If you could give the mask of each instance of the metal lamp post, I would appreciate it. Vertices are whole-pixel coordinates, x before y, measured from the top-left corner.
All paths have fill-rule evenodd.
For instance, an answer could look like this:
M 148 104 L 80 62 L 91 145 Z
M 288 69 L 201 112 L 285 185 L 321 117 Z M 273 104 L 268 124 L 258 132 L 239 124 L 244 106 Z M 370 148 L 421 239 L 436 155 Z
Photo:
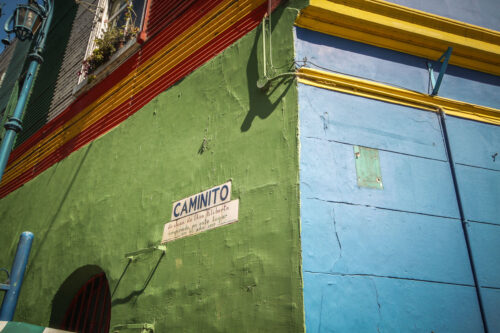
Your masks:
M 41 27 L 41 31 L 37 36 L 33 52 L 29 54 L 30 65 L 13 114 L 4 125 L 6 131 L 0 147 L 0 182 L 2 178 L 17 134 L 22 130 L 22 117 L 35 74 L 39 65 L 43 60 L 41 54 L 44 48 L 46 39 L 52 19 L 53 7 L 53 0 L 43 0 L 42 6 L 36 0 L 28 0 L 28 4 L 19 4 L 12 15 L 6 22 L 4 28 L 7 33 L 14 33 L 19 40 L 33 39 L 37 31 Z

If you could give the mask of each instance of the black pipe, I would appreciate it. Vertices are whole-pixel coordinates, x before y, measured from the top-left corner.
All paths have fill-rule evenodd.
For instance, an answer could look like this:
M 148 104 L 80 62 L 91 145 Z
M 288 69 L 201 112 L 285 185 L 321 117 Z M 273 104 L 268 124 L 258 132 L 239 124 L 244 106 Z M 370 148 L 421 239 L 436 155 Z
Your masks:
M 462 202 L 456 175 L 455 166 L 450 145 L 449 140 L 445 117 L 446 116 L 443 110 L 439 107 L 439 115 L 441 126 L 442 127 L 446 151 L 451 170 L 454 187 L 462 226 L 471 268 L 472 272 L 481 316 L 485 332 L 488 333 L 488 330 L 485 313 L 484 312 L 482 299 L 475 266 L 471 248 L 469 235 L 467 227 L 468 223 L 465 218 L 463 210 Z

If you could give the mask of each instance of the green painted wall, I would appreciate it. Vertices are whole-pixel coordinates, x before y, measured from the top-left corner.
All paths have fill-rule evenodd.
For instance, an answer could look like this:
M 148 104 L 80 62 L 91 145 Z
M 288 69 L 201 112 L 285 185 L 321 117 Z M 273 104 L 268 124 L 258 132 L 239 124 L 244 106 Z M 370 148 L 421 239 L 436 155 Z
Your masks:
M 265 93 L 257 89 L 256 84 L 261 65 L 261 31 L 259 27 L 199 69 L 159 96 L 119 126 L 54 166 L 0 201 L 0 252 L 0 266 L 10 267 L 20 232 L 29 230 L 35 233 L 35 240 L 15 320 L 48 326 L 54 296 L 67 277 L 78 268 L 87 265 L 97 265 L 105 271 L 113 291 L 127 264 L 124 254 L 160 242 L 164 223 L 170 220 L 172 202 L 232 179 L 232 199 L 240 198 L 239 222 L 168 244 L 166 257 L 157 253 L 145 255 L 128 267 L 112 299 L 112 324 L 156 322 L 156 332 L 197 332 L 206 331 L 229 332 L 295 332 L 304 330 L 299 231 L 298 151 L 297 131 L 298 115 L 296 82 L 291 79 L 281 81 Z M 274 15 L 273 47 L 275 67 L 293 64 L 293 23 L 297 10 L 280 8 Z

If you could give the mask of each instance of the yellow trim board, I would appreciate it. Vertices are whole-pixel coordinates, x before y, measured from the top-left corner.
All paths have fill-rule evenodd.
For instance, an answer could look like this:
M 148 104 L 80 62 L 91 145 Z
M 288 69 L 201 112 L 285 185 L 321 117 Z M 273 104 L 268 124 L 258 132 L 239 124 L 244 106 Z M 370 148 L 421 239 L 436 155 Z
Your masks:
M 440 108 L 447 114 L 454 116 L 497 125 L 500 125 L 500 110 L 436 96 L 432 96 L 425 94 L 379 83 L 346 75 L 302 67 L 297 72 L 298 82 L 317 87 L 341 92 L 397 104 L 437 112 Z
M 451 64 L 500 76 L 500 32 L 465 23 L 380 0 L 310 0 L 310 5 L 302 10 L 297 17 L 295 24 L 300 27 L 348 39 L 398 51 L 433 60 L 437 60 L 449 47 L 454 47 L 450 60 Z

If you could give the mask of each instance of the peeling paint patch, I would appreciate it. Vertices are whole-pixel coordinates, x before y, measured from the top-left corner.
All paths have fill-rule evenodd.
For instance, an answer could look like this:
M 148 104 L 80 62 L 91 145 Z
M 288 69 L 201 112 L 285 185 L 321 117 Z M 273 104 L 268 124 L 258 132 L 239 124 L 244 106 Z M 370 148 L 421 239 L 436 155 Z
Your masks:
M 377 149 L 373 149 L 360 146 L 354 146 L 354 150 L 355 160 L 357 179 L 357 183 L 359 187 L 364 187 L 378 189 L 383 189 L 382 179 L 381 172 L 379 154 Z

